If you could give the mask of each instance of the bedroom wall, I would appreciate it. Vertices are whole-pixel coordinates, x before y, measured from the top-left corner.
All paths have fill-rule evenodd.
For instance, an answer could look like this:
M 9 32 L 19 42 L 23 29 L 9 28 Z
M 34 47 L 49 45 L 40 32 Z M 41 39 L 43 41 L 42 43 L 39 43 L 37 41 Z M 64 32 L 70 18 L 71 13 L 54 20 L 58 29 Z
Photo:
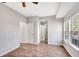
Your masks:
M 0 56 L 1 56 L 19 47 L 20 45 L 20 39 L 19 34 L 20 36 L 19 31 L 19 27 L 20 29 L 19 24 L 21 22 L 26 22 L 26 18 L 23 16 L 17 13 L 11 9 L 0 3 Z

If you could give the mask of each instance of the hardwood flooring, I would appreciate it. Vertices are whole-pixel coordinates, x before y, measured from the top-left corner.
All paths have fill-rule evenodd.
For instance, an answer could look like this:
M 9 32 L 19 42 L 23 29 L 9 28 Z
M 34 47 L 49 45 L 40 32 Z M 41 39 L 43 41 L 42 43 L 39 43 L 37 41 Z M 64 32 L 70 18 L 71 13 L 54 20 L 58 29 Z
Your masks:
M 70 57 L 70 56 L 67 52 L 62 46 L 58 46 L 46 44 L 38 44 L 40 45 L 32 44 L 21 44 L 21 46 L 17 49 L 3 56 L 4 57 Z

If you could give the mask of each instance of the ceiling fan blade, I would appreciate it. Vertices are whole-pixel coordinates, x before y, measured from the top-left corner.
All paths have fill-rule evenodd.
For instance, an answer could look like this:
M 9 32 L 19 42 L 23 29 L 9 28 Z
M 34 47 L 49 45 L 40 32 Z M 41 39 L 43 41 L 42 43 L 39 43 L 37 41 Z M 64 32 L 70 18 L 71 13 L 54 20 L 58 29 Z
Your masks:
M 37 5 L 39 3 L 37 2 L 31 2 Z
M 26 3 L 24 2 L 22 2 L 22 6 L 25 7 L 26 7 Z
M 1 3 L 5 3 L 7 2 L 3 2 Z

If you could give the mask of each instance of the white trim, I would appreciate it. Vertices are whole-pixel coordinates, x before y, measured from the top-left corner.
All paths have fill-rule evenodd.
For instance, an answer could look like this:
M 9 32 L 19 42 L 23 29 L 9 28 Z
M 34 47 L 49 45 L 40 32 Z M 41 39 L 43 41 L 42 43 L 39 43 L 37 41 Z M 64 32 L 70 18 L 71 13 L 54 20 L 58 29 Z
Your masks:
M 74 45 L 71 43 L 68 44 L 71 46 L 78 51 L 79 51 L 79 48 Z
M 62 44 L 64 45 L 62 45 L 65 49 L 70 55 L 71 56 L 73 55 L 71 54 L 66 46 L 67 45 Z M 66 43 L 67 43 L 67 42 L 66 41 Z
M 65 42 L 71 46 L 78 51 L 79 51 L 79 48 L 74 45 L 70 42 L 69 42 L 66 40 L 64 40 Z
M 59 43 L 55 44 L 49 43 L 47 44 L 54 45 L 60 45 L 58 46 L 62 45 L 64 45 Z

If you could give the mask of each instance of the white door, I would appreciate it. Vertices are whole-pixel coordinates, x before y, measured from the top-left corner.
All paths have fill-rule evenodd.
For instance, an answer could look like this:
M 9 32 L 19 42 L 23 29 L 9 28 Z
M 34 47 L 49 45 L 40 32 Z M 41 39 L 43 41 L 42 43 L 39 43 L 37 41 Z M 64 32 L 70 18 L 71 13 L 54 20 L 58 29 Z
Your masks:
M 21 38 L 21 43 L 33 43 L 33 32 L 34 34 L 33 29 L 33 23 L 23 23 L 23 21 L 20 25 Z
M 27 24 L 28 28 L 27 26 L 28 30 L 27 32 L 28 36 L 28 43 L 33 43 L 34 34 L 33 36 L 34 33 L 33 28 L 33 23 L 29 23 Z

